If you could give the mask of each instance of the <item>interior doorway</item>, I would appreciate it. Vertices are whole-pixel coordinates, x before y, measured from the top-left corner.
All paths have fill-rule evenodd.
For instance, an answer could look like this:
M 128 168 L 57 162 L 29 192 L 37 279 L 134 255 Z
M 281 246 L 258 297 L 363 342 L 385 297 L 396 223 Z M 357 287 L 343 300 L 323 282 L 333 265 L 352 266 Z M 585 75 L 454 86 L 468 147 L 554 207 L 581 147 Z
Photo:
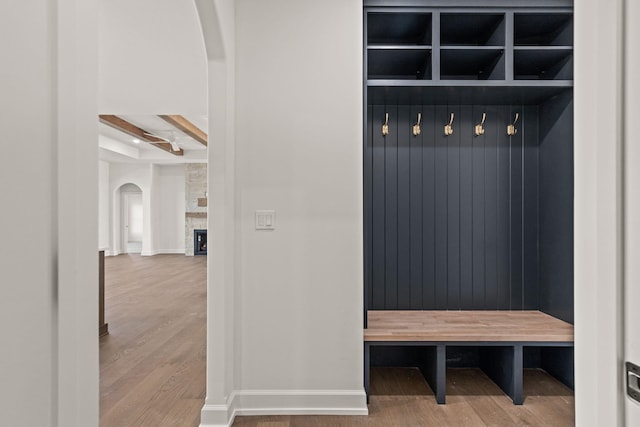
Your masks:
M 143 230 L 143 211 L 142 190 L 136 184 L 125 184 L 120 188 L 121 198 L 121 226 L 122 245 L 123 253 L 131 254 L 132 253 L 139 254 L 142 252 Z

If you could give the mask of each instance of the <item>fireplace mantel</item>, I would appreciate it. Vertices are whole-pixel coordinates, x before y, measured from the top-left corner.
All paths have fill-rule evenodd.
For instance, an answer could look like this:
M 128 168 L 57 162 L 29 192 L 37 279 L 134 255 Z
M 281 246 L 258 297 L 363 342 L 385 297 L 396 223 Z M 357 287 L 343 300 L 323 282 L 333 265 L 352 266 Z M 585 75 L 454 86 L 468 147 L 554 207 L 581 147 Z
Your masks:
M 207 218 L 207 213 L 205 212 L 186 212 L 185 215 L 186 218 Z

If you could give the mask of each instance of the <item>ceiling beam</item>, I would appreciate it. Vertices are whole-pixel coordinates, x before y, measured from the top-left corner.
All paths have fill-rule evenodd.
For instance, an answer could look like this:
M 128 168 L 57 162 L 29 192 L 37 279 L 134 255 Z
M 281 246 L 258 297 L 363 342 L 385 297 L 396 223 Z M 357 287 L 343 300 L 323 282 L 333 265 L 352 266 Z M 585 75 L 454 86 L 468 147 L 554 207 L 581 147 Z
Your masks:
M 208 144 L 208 137 L 206 133 L 200 129 L 195 125 L 184 117 L 180 115 L 159 115 L 159 117 L 205 146 L 209 145 Z
M 155 146 L 172 154 L 178 156 L 182 156 L 185 152 L 181 149 L 175 152 L 169 143 L 161 139 L 148 135 L 149 132 L 115 115 L 99 115 L 100 122 L 140 140 L 148 142 Z

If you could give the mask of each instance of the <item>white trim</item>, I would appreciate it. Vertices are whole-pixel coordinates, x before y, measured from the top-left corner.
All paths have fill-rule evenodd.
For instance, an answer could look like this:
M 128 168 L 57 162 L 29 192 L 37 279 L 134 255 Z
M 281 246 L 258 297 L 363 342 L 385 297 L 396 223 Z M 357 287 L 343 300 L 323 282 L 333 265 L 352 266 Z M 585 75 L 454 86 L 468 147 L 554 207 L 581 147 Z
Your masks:
M 202 422 L 199 427 L 206 427 L 231 426 L 236 416 L 279 415 L 343 415 L 364 416 L 368 415 L 365 390 L 243 390 L 231 392 L 226 405 L 209 405 L 205 404 L 202 410 Z
M 233 402 L 236 406 L 235 413 L 239 415 L 363 415 L 368 415 L 368 410 L 366 402 L 366 395 L 364 390 L 246 390 L 232 393 Z
M 236 411 L 232 406 L 227 404 L 223 405 L 210 405 L 205 403 L 201 411 L 201 420 L 200 427 L 231 427 L 235 418 Z
M 180 254 L 185 255 L 185 249 L 159 249 L 161 250 L 144 251 L 139 254 L 142 256 L 152 256 L 162 254 Z M 105 250 L 105 256 L 117 256 L 121 254 L 127 254 L 123 252 L 122 253 L 116 250 L 112 251 L 108 250 Z
M 183 249 L 158 249 L 160 250 L 149 251 L 150 256 L 151 255 L 166 254 L 185 254 L 185 250 Z

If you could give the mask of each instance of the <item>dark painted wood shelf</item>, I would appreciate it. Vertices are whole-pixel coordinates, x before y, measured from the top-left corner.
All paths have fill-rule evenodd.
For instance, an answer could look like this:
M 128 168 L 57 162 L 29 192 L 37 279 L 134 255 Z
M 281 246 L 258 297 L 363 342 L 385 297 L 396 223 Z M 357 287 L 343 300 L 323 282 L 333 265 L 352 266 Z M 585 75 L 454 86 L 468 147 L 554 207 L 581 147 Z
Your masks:
M 568 91 L 572 91 L 573 81 L 515 81 L 507 85 L 503 82 L 470 80 L 464 81 L 442 81 L 437 83 L 424 81 L 426 85 L 415 85 L 416 81 L 411 81 L 412 85 L 408 85 L 406 80 L 401 82 L 397 80 L 388 85 L 389 81 L 383 81 L 369 82 L 367 90 L 367 99 L 369 105 L 405 104 L 409 105 L 416 104 L 422 105 L 437 104 L 466 104 L 503 105 L 511 103 L 523 105 L 537 105 L 546 100 Z

